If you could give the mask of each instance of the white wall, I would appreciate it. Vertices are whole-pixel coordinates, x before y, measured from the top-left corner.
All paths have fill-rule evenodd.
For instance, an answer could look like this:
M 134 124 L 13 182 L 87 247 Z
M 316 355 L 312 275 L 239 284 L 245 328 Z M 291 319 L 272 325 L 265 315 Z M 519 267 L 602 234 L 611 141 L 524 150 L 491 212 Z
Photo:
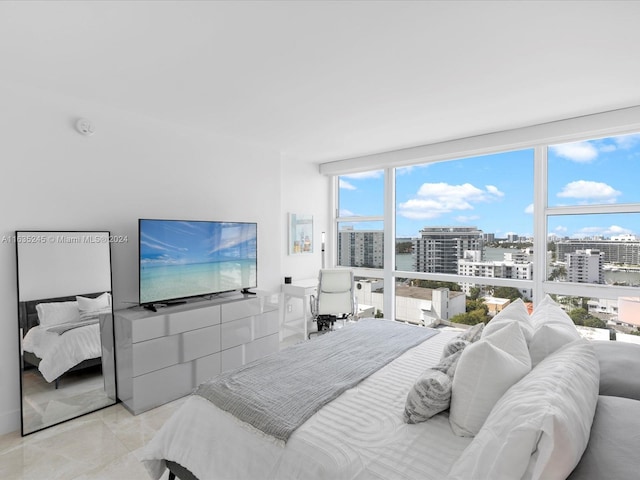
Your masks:
M 330 212 L 329 193 L 330 178 L 319 174 L 317 165 L 302 161 L 294 156 L 290 155 L 283 155 L 282 166 L 281 219 L 283 223 L 283 237 L 280 251 L 282 256 L 281 266 L 282 276 L 291 276 L 293 281 L 318 277 L 318 270 L 322 267 L 321 246 L 321 233 L 326 231 L 326 249 L 325 256 L 328 268 L 330 255 L 329 222 L 331 218 Z M 308 214 L 314 217 L 314 252 L 310 254 L 289 255 L 287 246 L 288 238 L 287 222 L 289 213 Z M 308 305 L 303 305 L 300 300 L 291 300 L 290 305 L 291 311 L 285 313 L 287 317 L 293 320 L 302 316 L 302 308 L 308 309 Z
M 0 241 L 0 263 L 3 267 L 0 273 L 0 434 L 19 428 L 19 402 L 17 304 L 15 245 L 5 240 L 17 229 L 70 230 L 109 230 L 114 234 L 128 236 L 128 242 L 112 245 L 114 301 L 117 308 L 137 301 L 137 221 L 138 217 L 258 221 L 258 287 L 277 292 L 281 281 L 281 259 L 286 243 L 280 192 L 283 181 L 305 182 L 309 175 L 320 178 L 316 171 L 281 173 L 280 152 L 251 144 L 247 139 L 224 139 L 74 99 L 6 85 L 0 88 L 0 158 L 3 166 L 0 181 Z M 96 134 L 90 137 L 81 136 L 73 129 L 77 117 L 87 117 L 95 123 Z M 302 275 L 302 264 L 286 262 L 288 275 Z M 321 203 L 312 195 L 314 202 L 299 204 L 303 210 L 312 211 Z M 300 199 L 308 195 L 306 187 L 295 185 Z M 318 194 L 326 196 L 326 189 Z M 286 196 L 287 202 L 295 200 Z

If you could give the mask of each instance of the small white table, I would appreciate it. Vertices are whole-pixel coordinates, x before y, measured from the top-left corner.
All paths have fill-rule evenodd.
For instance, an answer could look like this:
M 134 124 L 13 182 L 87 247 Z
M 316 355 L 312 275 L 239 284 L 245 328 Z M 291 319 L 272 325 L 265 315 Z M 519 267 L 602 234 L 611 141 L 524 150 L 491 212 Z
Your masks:
M 305 279 L 296 281 L 289 284 L 281 284 L 281 315 L 280 338 L 282 342 L 286 329 L 296 333 L 303 333 L 305 341 L 308 339 L 308 323 L 310 316 L 310 310 L 309 303 L 311 295 L 315 295 L 317 290 L 318 279 Z M 299 298 L 302 302 L 302 318 L 287 319 L 287 308 L 288 302 L 293 298 Z M 302 328 L 291 324 L 300 322 L 302 320 Z

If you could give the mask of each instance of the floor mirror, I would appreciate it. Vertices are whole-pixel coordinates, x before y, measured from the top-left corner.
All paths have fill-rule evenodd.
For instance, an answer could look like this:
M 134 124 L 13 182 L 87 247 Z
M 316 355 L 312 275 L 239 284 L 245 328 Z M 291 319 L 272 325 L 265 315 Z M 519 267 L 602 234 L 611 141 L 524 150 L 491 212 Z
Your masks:
M 110 233 L 106 231 L 16 231 L 21 410 L 21 432 L 23 436 L 114 404 L 116 400 L 116 389 L 114 348 Z

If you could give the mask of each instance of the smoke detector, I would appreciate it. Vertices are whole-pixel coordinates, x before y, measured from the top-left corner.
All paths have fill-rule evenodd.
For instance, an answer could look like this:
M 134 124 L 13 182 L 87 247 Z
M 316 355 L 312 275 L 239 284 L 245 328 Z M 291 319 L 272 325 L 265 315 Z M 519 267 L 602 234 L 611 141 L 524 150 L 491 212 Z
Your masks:
M 76 123 L 76 128 L 78 132 L 84 135 L 89 136 L 94 135 L 95 131 L 93 124 L 87 119 L 81 118 Z

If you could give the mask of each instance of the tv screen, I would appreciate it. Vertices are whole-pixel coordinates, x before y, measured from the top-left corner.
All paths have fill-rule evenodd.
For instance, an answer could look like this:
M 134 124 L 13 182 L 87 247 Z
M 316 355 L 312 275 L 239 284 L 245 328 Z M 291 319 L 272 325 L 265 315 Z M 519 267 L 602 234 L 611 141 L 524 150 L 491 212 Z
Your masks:
M 257 287 L 257 224 L 240 222 L 192 221 L 148 219 L 139 219 L 139 304 L 144 305 Z

